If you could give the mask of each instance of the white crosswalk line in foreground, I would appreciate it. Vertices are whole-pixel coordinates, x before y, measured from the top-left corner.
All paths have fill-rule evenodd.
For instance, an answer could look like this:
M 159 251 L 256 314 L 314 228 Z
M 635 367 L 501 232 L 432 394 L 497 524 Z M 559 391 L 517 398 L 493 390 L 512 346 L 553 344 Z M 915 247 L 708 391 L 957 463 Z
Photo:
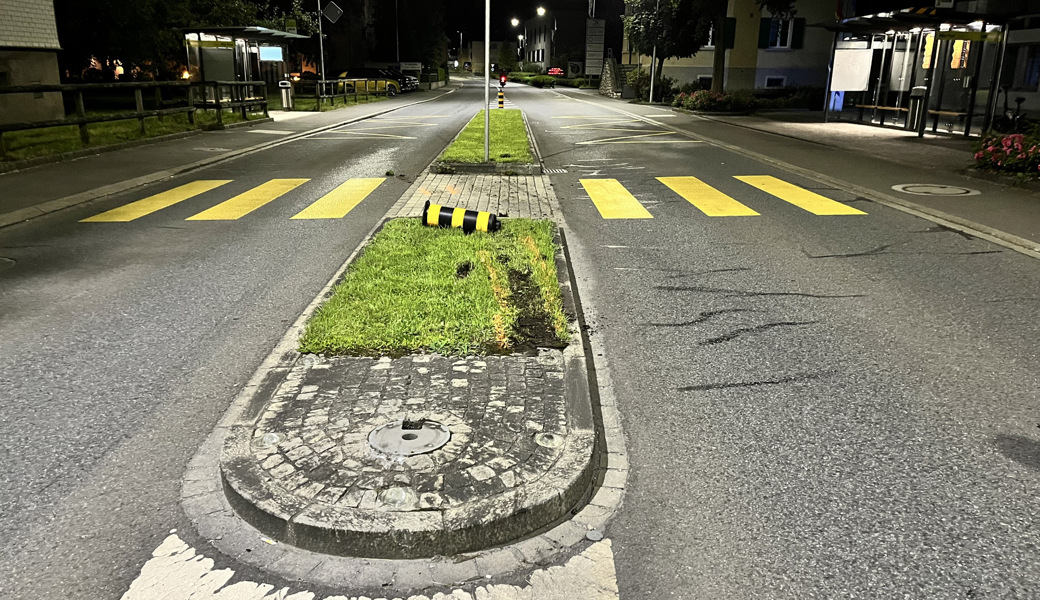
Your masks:
M 143 566 L 140 574 L 121 600 L 315 600 L 315 593 L 303 591 L 290 594 L 289 588 L 275 589 L 274 585 L 244 581 L 226 585 L 235 573 L 230 569 L 213 569 L 214 561 L 200 554 L 172 533 L 153 553 L 153 557 Z M 437 593 L 430 597 L 422 595 L 412 596 L 407 600 L 575 600 L 617 600 L 619 595 L 610 540 L 603 540 L 594 544 L 562 565 L 533 572 L 529 577 L 530 585 L 523 587 L 494 584 L 477 588 L 473 594 L 462 590 L 454 590 L 451 594 Z M 328 596 L 323 600 L 359 600 L 357 596 Z

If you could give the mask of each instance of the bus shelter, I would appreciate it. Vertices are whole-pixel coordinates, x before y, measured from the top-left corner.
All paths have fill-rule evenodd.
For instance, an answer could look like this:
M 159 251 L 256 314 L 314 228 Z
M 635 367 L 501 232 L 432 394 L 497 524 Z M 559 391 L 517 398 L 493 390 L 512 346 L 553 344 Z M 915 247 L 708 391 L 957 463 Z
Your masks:
M 287 79 L 289 70 L 287 62 L 289 41 L 297 39 L 309 39 L 307 36 L 256 26 L 215 27 L 184 30 L 188 69 L 186 78 L 192 81 L 262 81 L 272 84 Z
M 970 135 L 987 131 L 996 111 L 1001 110 L 1008 92 L 1002 82 L 1010 20 L 933 7 L 913 8 L 846 19 L 826 28 L 836 32 L 827 95 L 827 119 L 855 120 L 882 126 L 900 127 L 923 134 L 927 131 Z

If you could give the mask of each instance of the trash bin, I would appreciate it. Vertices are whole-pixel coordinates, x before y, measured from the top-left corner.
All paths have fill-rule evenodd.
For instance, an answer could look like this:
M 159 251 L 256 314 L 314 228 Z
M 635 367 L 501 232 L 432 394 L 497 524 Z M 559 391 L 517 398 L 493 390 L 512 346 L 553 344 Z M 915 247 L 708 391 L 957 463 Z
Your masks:
M 278 85 L 280 89 L 281 95 L 282 106 L 284 110 L 292 110 L 293 106 L 292 89 L 292 85 L 291 81 L 279 81 Z
M 916 86 L 911 89 L 909 103 L 907 121 L 907 129 L 915 130 L 919 127 L 920 119 L 924 119 L 924 112 L 926 104 L 926 100 L 927 86 Z

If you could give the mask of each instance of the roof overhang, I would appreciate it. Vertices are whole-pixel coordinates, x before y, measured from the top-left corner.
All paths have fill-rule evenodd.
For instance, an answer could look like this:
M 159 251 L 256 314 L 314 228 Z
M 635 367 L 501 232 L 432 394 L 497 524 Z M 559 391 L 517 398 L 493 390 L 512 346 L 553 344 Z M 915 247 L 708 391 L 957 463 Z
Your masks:
M 240 26 L 238 27 L 215 27 L 189 28 L 180 30 L 186 34 L 204 34 L 242 39 L 249 41 L 272 43 L 278 43 L 294 39 L 309 39 L 309 36 L 301 35 L 258 26 Z

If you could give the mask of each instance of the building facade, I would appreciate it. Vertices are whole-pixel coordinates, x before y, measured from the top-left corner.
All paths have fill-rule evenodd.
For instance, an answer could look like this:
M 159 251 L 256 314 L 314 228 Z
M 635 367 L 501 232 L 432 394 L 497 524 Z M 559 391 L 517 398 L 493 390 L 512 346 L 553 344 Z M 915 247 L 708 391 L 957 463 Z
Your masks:
M 52 0 L 0 0 L 0 86 L 12 86 L 60 83 L 57 53 L 60 49 Z M 0 94 L 0 123 L 31 122 L 60 119 L 65 118 L 61 94 L 56 92 L 48 93 Z
M 781 19 L 761 10 L 755 0 L 729 0 L 727 15 L 727 44 L 724 89 L 733 90 L 780 88 L 791 86 L 825 86 L 827 78 L 827 72 L 833 39 L 833 33 L 815 25 L 833 23 L 835 18 L 835 0 L 796 0 L 794 18 Z M 662 68 L 662 74 L 676 80 L 679 84 L 699 81 L 706 87 L 712 81 L 715 50 L 713 34 L 707 44 L 692 57 L 667 59 Z M 638 53 L 630 45 L 626 36 L 618 63 L 650 70 L 651 56 Z

